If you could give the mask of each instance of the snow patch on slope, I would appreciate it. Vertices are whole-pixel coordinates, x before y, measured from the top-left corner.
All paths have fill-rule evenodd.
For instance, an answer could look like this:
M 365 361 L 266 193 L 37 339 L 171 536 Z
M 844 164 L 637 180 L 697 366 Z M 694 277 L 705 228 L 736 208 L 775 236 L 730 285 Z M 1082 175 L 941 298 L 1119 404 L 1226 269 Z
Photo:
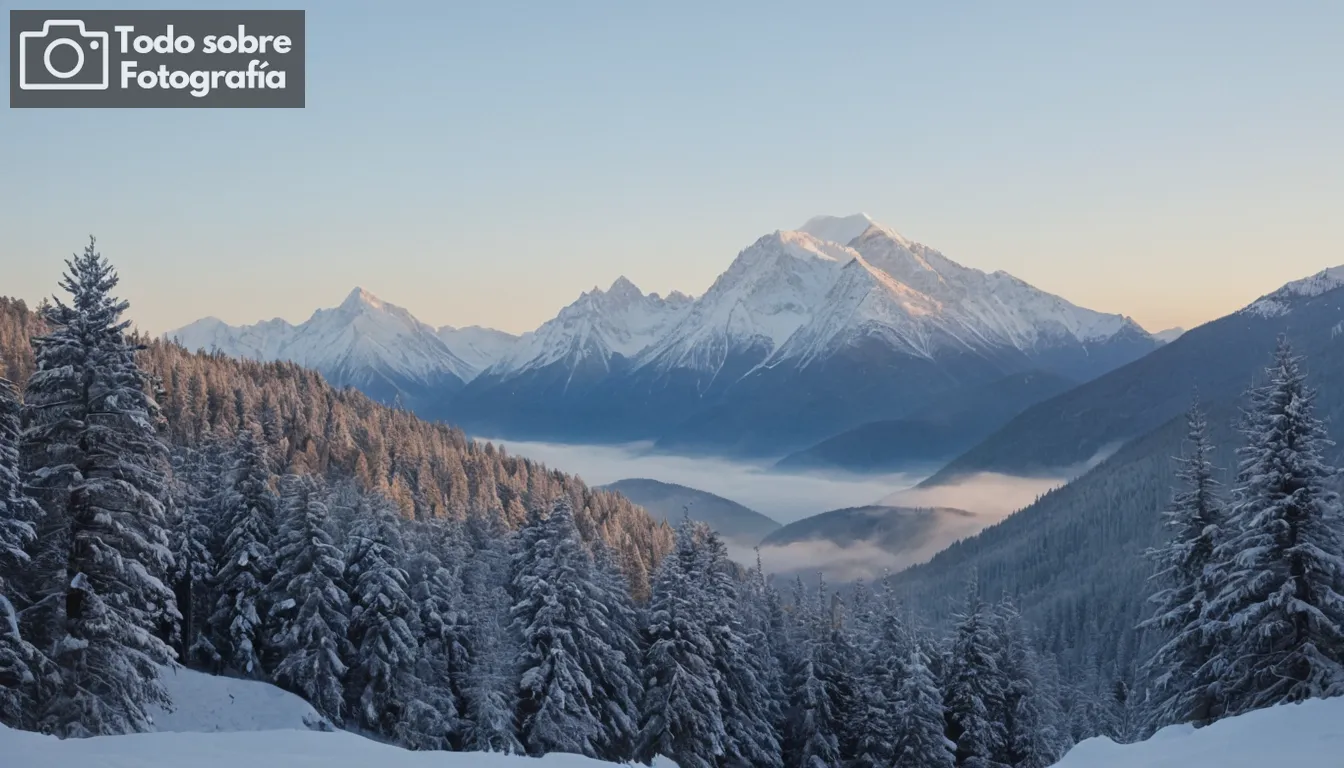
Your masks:
M 1188 725 L 1171 726 L 1158 731 L 1151 739 L 1133 744 L 1117 744 L 1104 737 L 1092 738 L 1079 743 L 1057 764 L 1057 768 L 1264 768 L 1268 766 L 1333 766 L 1341 764 L 1341 746 L 1344 742 L 1344 697 L 1282 705 L 1223 720 L 1198 730 Z
M 1277 290 L 1260 298 L 1242 310 L 1246 313 L 1263 317 L 1274 317 L 1284 315 L 1290 310 L 1292 302 L 1297 299 L 1313 297 L 1335 289 L 1344 286 L 1344 265 L 1323 270 L 1309 277 L 1287 283 Z

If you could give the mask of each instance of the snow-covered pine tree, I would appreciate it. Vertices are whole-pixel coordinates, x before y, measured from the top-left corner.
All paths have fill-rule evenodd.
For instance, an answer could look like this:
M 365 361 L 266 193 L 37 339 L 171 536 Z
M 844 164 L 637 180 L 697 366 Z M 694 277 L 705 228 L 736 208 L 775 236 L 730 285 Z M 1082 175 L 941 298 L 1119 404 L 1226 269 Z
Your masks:
M 311 478 L 290 475 L 283 479 L 284 506 L 275 556 L 277 571 L 268 588 L 268 603 L 272 604 L 278 629 L 271 641 L 279 661 L 273 675 L 278 684 L 305 697 L 319 713 L 336 723 L 341 723 L 344 709 L 343 678 L 348 669 L 342 659 L 352 654 L 347 641 L 349 601 L 340 584 L 343 567 L 342 553 L 333 543 L 328 528 L 327 511 Z
M 170 542 L 174 556 L 174 571 L 170 574 L 182 618 L 178 641 L 178 658 L 187 659 L 212 660 L 214 653 L 207 637 L 208 618 L 214 603 L 209 583 L 217 570 L 210 547 L 212 523 L 210 504 L 214 501 L 212 490 L 217 485 L 203 455 L 195 449 L 182 448 L 174 458 L 174 471 L 170 486 Z
M 837 768 L 841 765 L 840 720 L 835 683 L 839 675 L 836 665 L 837 658 L 832 647 L 832 614 L 823 601 L 829 594 L 823 578 L 818 580 L 817 599 L 810 599 L 799 583 L 794 595 L 794 665 L 789 682 L 789 709 L 786 718 L 785 739 L 785 764 L 812 768 Z
M 1266 384 L 1252 391 L 1229 523 L 1230 534 L 1215 550 L 1215 561 L 1223 588 L 1207 609 L 1220 644 L 1209 666 L 1219 680 L 1217 716 L 1234 715 L 1280 703 L 1344 694 L 1344 549 L 1338 496 L 1326 485 L 1337 471 L 1323 463 L 1322 452 L 1329 443 L 1323 424 L 1312 415 L 1315 392 L 1307 386 L 1306 377 L 1286 338 L 1280 337 Z
M 1056 750 L 1059 742 L 1052 705 L 1041 695 L 1037 656 L 1022 624 L 1021 616 L 1010 599 L 1005 596 L 996 607 L 997 632 L 1000 639 L 998 665 L 1004 685 L 1000 711 L 992 714 L 994 718 L 1002 727 L 1003 742 L 994 757 L 997 761 L 1012 768 L 1045 768 L 1055 763 L 1060 756 Z
M 412 629 L 420 649 L 415 665 L 415 675 L 421 686 L 418 708 L 406 719 L 414 728 L 398 737 L 404 744 L 420 749 L 449 749 L 460 740 L 460 701 L 468 670 L 464 633 L 468 630 L 461 618 L 464 599 L 460 575 L 444 566 L 441 557 L 444 523 L 416 523 L 413 548 L 407 559 L 407 572 L 412 603 L 416 608 Z
M 31 564 L 26 549 L 35 539 L 33 524 L 42 511 L 23 489 L 18 460 L 19 404 L 11 382 L 0 377 L 0 723 L 14 727 L 31 726 L 38 692 L 36 686 L 41 670 L 38 649 L 21 637 L 17 609 L 25 601 L 19 597 L 16 577 Z
M 956 765 L 955 744 L 947 738 L 942 694 L 929 667 L 929 658 L 920 644 L 911 642 L 907 657 L 902 661 L 903 675 L 894 697 L 898 704 L 894 717 L 894 736 L 892 768 L 952 768 Z
M 725 732 L 724 753 L 718 765 L 735 768 L 782 766 L 782 750 L 768 703 L 770 691 L 764 678 L 768 670 L 760 650 L 749 645 L 736 575 L 725 544 L 718 534 L 706 529 L 701 535 L 703 541 L 697 577 L 706 585 L 704 612 L 713 652 L 711 658 Z
M 218 519 L 223 544 L 217 560 L 218 570 L 213 581 L 217 599 L 210 621 L 214 642 L 224 664 L 248 677 L 259 678 L 263 675 L 261 656 L 265 639 L 263 620 L 270 609 L 265 604 L 266 592 L 276 570 L 271 545 L 274 536 L 277 499 L 270 486 L 271 477 L 265 445 L 260 442 L 253 424 L 240 429 L 234 450 L 233 467 Z
M 888 577 L 883 578 L 881 592 L 874 599 L 856 600 L 856 604 L 868 606 L 862 615 L 868 616 L 864 642 L 858 651 L 863 664 L 857 681 L 859 709 L 854 716 L 853 730 L 857 736 L 854 748 L 856 764 L 859 768 L 889 767 L 894 755 L 900 702 L 896 698 L 907 673 L 905 666 L 912 649 L 913 641 L 900 616 L 900 606 Z
M 652 591 L 645 634 L 645 694 L 636 759 L 645 763 L 662 754 L 683 768 L 714 768 L 724 751 L 726 736 L 714 675 L 713 660 L 714 647 L 708 635 L 703 612 L 705 584 L 696 580 L 699 562 L 695 528 L 689 519 L 683 519 L 677 530 L 676 548 L 659 566 Z
M 1149 599 L 1157 606 L 1152 617 L 1143 622 L 1139 628 L 1157 633 L 1165 639 L 1143 667 L 1150 674 L 1151 694 L 1156 698 L 1151 710 L 1152 727 L 1187 722 L 1203 725 L 1209 723 L 1214 704 L 1212 680 L 1206 665 L 1216 650 L 1216 637 L 1206 632 L 1204 610 L 1218 591 L 1217 573 L 1209 567 L 1223 530 L 1224 511 L 1211 458 L 1213 449 L 1208 436 L 1207 421 L 1197 402 L 1186 414 L 1188 453 L 1178 461 L 1177 481 L 1181 483 L 1164 515 L 1171 538 L 1146 554 L 1156 565 L 1152 580 L 1162 585 Z
M 511 536 L 500 514 L 486 512 L 469 517 L 465 529 L 470 558 L 463 557 L 463 584 L 467 608 L 471 618 L 467 645 L 469 665 L 462 691 L 464 721 L 462 749 L 516 754 L 525 752 L 517 734 L 516 715 L 518 694 L 514 671 L 516 659 L 521 653 L 519 642 L 511 630 L 510 611 L 513 603 L 508 591 L 510 572 L 509 547 L 520 539 Z
M 613 654 L 614 665 L 608 665 L 604 659 L 593 660 L 603 664 L 604 673 L 596 680 L 604 710 L 605 733 L 600 758 L 610 761 L 626 761 L 632 758 L 639 727 L 638 709 L 643 697 L 643 685 L 641 677 L 642 653 L 639 644 L 640 618 L 631 598 L 629 585 L 612 549 L 599 539 L 593 543 L 593 602 L 605 609 L 606 629 L 601 633 Z
M 622 652 L 605 637 L 612 630 L 606 606 L 602 605 L 589 554 L 581 542 L 569 498 L 561 496 L 544 518 L 534 517 L 530 525 L 541 527 L 538 535 L 520 537 L 532 543 L 530 551 L 518 552 L 513 580 L 515 603 L 511 612 L 515 634 L 521 641 L 518 718 L 520 738 L 530 755 L 565 752 L 595 757 L 602 755 L 620 739 L 620 725 L 609 731 L 604 696 L 611 693 L 623 699 L 614 703 L 625 719 L 633 716 L 634 704 L 629 698 L 637 684 Z
M 38 368 L 27 383 L 24 406 L 23 462 L 44 512 L 43 532 L 52 534 L 42 542 L 49 556 L 63 550 L 64 560 L 42 560 L 49 608 L 43 637 L 61 677 L 61 687 L 43 705 L 42 726 L 61 736 L 80 736 L 145 731 L 152 725 L 148 708 L 167 699 L 158 679 L 158 665 L 173 659 L 172 649 L 155 634 L 165 618 L 177 616 L 174 595 L 157 575 L 167 573 L 172 565 L 162 502 L 166 450 L 155 431 L 157 405 L 145 390 L 147 382 L 136 362 L 137 345 L 127 334 L 128 321 L 120 319 L 128 304 L 112 295 L 119 278 L 91 240 L 85 251 L 69 260 L 60 286 L 70 294 L 70 305 L 58 299 L 44 311 L 50 333 L 33 341 Z
M 993 756 L 1002 752 L 1004 741 L 1003 724 L 994 720 L 995 715 L 1003 710 L 1004 686 L 999 664 L 1001 640 L 996 633 L 994 618 L 980 596 L 977 580 L 973 576 L 968 583 L 966 600 L 961 612 L 955 616 L 956 624 L 951 638 L 949 668 L 945 671 L 944 702 L 947 724 L 946 736 L 956 744 L 957 765 L 966 768 L 991 768 L 998 765 Z
M 346 582 L 352 585 L 351 596 L 352 608 L 349 637 L 354 647 L 347 692 L 352 712 L 363 727 L 391 737 L 407 711 L 419 706 L 420 687 L 414 672 L 419 648 L 410 626 L 416 613 L 408 592 L 408 578 L 403 566 L 405 548 L 398 528 L 395 505 L 388 498 L 378 495 L 371 499 L 369 513 L 356 520 L 347 537 L 350 547 L 346 565 Z

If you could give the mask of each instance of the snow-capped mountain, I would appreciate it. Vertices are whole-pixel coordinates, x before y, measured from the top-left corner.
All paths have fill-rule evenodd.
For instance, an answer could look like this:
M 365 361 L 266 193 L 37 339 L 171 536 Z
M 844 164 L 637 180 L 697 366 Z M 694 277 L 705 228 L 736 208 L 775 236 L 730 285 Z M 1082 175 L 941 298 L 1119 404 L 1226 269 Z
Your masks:
M 858 253 L 836 243 L 824 241 L 801 231 L 776 232 L 761 238 L 737 256 L 730 266 L 663 337 L 642 352 L 636 366 L 662 372 L 679 369 L 715 374 L 735 355 L 752 355 L 762 360 L 793 334 L 816 311 L 843 265 L 857 257 Z
M 664 298 L 655 293 L 645 294 L 623 275 L 605 291 L 595 287 L 561 310 L 555 318 L 517 340 L 486 372 L 492 377 L 505 378 L 562 363 L 573 367 L 596 366 L 609 371 L 615 358 L 630 359 L 663 336 L 669 326 L 677 321 L 692 304 L 692 298 L 676 291 Z
M 336 385 L 357 387 L 378 400 L 417 402 L 459 389 L 479 372 L 479 368 L 456 354 L 432 327 L 420 322 L 405 309 L 385 302 L 357 287 L 338 307 L 317 310 L 306 322 L 294 326 L 280 318 L 242 327 L 229 326 L 216 318 L 206 318 L 166 334 L 189 349 L 215 351 L 235 356 L 266 361 L 285 360 L 316 369 Z

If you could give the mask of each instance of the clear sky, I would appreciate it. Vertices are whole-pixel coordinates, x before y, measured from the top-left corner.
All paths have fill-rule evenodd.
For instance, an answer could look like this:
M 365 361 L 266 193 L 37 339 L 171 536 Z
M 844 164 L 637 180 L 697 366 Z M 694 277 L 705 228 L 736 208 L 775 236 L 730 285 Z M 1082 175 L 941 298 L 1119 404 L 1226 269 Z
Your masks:
M 280 316 L 296 322 L 361 286 L 435 324 L 484 324 L 518 332 L 535 326 L 585 290 L 624 274 L 646 290 L 700 292 L 755 238 L 818 214 L 863 212 L 971 267 L 1002 269 L 1087 307 L 1130 314 L 1151 330 L 1212 320 L 1284 282 L 1344 261 L 1344 3 L 1334 2 L 697 2 L 434 1 L 308 3 L 308 107 L 303 110 L 5 110 L 0 115 L 0 292 L 32 300 L 52 292 L 64 258 L 92 232 L 120 270 L 135 321 L 156 333 L 210 314 L 235 323 Z M 216 0 L 203 7 L 267 7 Z

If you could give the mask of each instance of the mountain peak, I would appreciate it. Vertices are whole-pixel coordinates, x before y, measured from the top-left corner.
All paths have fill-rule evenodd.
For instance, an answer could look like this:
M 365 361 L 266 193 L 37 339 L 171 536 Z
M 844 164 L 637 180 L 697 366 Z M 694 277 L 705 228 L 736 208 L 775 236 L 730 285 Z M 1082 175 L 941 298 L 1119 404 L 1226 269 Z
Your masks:
M 819 215 L 811 218 L 797 229 L 819 239 L 843 245 L 847 245 L 876 223 L 866 213 L 857 213 L 846 216 Z
M 622 274 L 611 284 L 606 293 L 610 296 L 620 298 L 639 298 L 644 296 L 643 292 L 631 281 Z
M 384 306 L 384 302 L 370 292 L 358 286 L 353 289 L 340 306 L 341 309 L 356 309 L 366 306 L 375 309 L 382 309 Z
M 1289 304 L 1293 299 L 1313 297 L 1337 288 L 1344 286 L 1344 265 L 1325 269 L 1311 276 L 1287 283 L 1275 291 L 1260 298 L 1241 311 L 1270 318 L 1285 314 L 1290 310 Z

